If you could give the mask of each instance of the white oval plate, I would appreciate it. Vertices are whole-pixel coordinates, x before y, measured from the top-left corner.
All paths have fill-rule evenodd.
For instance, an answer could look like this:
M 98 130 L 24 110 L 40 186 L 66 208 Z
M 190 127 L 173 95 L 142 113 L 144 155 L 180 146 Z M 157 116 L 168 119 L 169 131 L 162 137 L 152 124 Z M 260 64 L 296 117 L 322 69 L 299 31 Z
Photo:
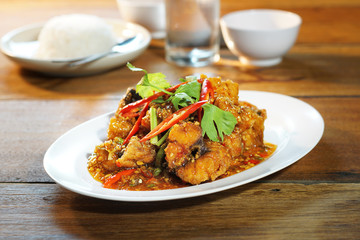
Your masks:
M 126 45 L 126 51 L 123 53 L 113 54 L 86 65 L 75 67 L 70 67 L 66 66 L 66 63 L 57 62 L 53 62 L 50 60 L 41 60 L 33 57 L 37 49 L 39 44 L 37 40 L 39 34 L 44 24 L 44 23 L 28 25 L 14 30 L 3 36 L 1 40 L 1 50 L 7 57 L 21 66 L 28 69 L 44 73 L 49 75 L 62 76 L 79 76 L 95 74 L 106 71 L 125 64 L 125 63 L 134 59 L 144 52 L 149 45 L 151 40 L 151 34 L 143 27 L 136 24 L 113 19 L 105 19 L 107 23 L 111 25 L 119 42 L 133 36 L 138 36 L 132 42 Z
M 140 202 L 179 199 L 204 195 L 232 188 L 257 180 L 280 170 L 292 164 L 304 156 L 313 149 L 321 138 L 324 130 L 324 122 L 319 112 L 307 103 L 291 97 L 273 93 L 253 91 L 239 91 L 240 99 L 249 102 L 267 110 L 268 118 L 265 123 L 265 141 L 278 145 L 277 149 L 270 158 L 250 169 L 226 178 L 194 186 L 168 190 L 146 191 L 131 191 L 107 189 L 103 188 L 101 183 L 94 180 L 87 170 L 87 159 L 93 151 L 96 146 L 105 140 L 109 121 L 114 112 L 102 115 L 86 122 L 70 130 L 52 144 L 44 156 L 44 168 L 51 178 L 64 187 L 77 193 L 97 198 L 119 201 L 129 201 Z

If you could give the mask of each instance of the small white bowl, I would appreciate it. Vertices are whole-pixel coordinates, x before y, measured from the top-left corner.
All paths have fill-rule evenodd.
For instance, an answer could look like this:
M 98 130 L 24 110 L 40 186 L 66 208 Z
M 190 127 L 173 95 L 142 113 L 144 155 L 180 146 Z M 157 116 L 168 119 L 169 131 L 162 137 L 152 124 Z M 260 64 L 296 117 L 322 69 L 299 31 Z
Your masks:
M 260 67 L 276 65 L 282 61 L 282 57 L 293 45 L 295 43 L 302 20 L 300 16 L 294 13 L 280 10 L 262 9 L 255 9 L 253 10 L 247 10 L 232 12 L 222 17 L 220 21 L 221 30 L 226 44 L 232 53 L 238 56 L 241 63 L 245 65 L 256 66 Z
M 153 38 L 164 38 L 165 36 L 166 21 L 165 16 L 165 0 L 117 0 L 118 9 L 122 18 L 126 21 L 135 23 L 143 26 L 150 31 Z

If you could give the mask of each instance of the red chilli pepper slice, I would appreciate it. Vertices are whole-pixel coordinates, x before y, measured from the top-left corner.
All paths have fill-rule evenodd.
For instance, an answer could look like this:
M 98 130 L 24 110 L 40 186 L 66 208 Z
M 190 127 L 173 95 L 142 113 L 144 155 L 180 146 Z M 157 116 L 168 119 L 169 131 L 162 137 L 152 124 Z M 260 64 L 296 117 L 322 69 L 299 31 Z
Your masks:
M 250 159 L 252 160 L 247 161 L 249 162 L 256 165 L 257 164 L 261 162 L 258 160 Z
M 211 103 L 214 99 L 214 90 L 211 83 L 208 79 L 204 79 L 202 85 L 202 87 L 200 97 L 200 101 L 205 100 L 206 100 Z M 198 111 L 198 121 L 201 122 L 202 116 L 202 111 L 201 107 Z
M 208 79 L 205 79 L 202 85 L 202 88 L 200 96 L 200 100 L 207 100 L 212 101 L 214 98 L 214 90 L 211 83 Z
M 135 170 L 136 169 L 127 169 L 129 170 L 124 170 L 106 179 L 106 180 L 103 185 L 105 188 L 109 188 L 114 184 L 121 179 L 122 175 L 123 176 L 131 175 Z
M 137 131 L 138 131 L 141 124 L 142 119 L 145 115 L 150 103 L 151 102 L 147 102 L 143 109 L 142 109 L 138 118 L 133 127 L 129 133 L 128 135 L 123 142 L 123 144 L 124 146 Z
M 268 156 L 269 155 L 266 151 L 265 153 L 259 153 L 259 156 L 263 158 Z
M 135 107 L 129 110 L 129 111 L 122 114 L 123 117 L 136 117 L 140 115 L 140 110 L 137 106 L 135 109 Z
M 133 109 L 141 106 L 156 99 L 161 96 L 165 95 L 167 93 L 161 92 L 159 92 L 147 98 L 145 98 L 129 104 L 125 106 L 117 112 L 119 113 L 117 114 L 124 115 L 128 112 L 133 110 Z M 184 82 L 166 89 L 166 91 L 171 92 L 175 90 L 182 85 L 187 83 L 188 82 Z
M 190 114 L 194 112 L 202 106 L 203 104 L 207 103 L 207 100 L 202 100 L 204 101 L 200 101 L 188 106 L 181 109 L 180 109 L 168 117 L 144 137 L 139 142 L 143 142 L 150 139 L 159 134 L 165 131 L 180 121 L 186 119 Z

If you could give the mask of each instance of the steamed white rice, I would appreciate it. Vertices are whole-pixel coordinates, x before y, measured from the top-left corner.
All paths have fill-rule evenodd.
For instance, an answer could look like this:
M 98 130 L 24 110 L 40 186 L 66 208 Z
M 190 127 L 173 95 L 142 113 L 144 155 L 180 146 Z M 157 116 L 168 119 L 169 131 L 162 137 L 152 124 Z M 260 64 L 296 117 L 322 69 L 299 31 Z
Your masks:
M 39 47 L 35 55 L 36 58 L 43 59 L 67 59 L 83 57 L 93 54 L 105 52 L 109 51 L 116 42 L 116 38 L 111 26 L 102 19 L 96 16 L 83 14 L 71 14 L 69 15 L 64 15 L 55 17 L 49 20 L 42 29 L 38 37 Z

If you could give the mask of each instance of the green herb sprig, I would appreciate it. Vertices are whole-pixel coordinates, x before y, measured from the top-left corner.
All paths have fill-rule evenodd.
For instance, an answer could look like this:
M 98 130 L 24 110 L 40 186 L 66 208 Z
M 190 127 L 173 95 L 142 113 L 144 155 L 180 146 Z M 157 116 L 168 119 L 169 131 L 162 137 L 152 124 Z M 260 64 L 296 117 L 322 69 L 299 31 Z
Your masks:
M 214 105 L 208 103 L 202 106 L 204 110 L 204 114 L 202 118 L 201 125 L 203 131 L 203 135 L 207 135 L 211 141 L 219 141 L 219 136 L 222 142 L 225 135 L 223 134 L 228 135 L 232 133 L 237 123 L 236 119 L 232 113 L 225 111 L 219 108 Z

